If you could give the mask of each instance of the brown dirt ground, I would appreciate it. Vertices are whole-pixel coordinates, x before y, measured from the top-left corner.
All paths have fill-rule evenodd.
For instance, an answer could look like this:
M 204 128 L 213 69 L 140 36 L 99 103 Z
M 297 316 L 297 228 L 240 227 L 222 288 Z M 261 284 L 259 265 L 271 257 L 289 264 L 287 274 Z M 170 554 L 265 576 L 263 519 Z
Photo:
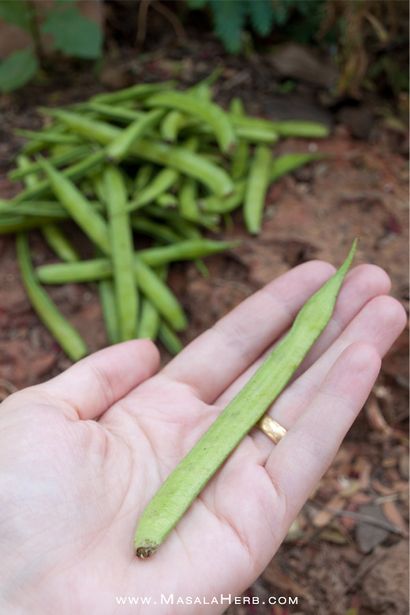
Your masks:
M 384 362 L 382 373 L 366 408 L 349 433 L 335 461 L 295 523 L 285 544 L 260 578 L 246 593 L 266 602 L 268 596 L 299 596 L 299 606 L 231 606 L 228 615 L 254 614 L 293 615 L 345 614 L 349 607 L 358 608 L 361 615 L 400 614 L 408 613 L 406 536 L 408 519 L 406 502 L 408 488 L 407 441 L 407 334 L 403 334 Z M 190 325 L 183 342 L 188 342 L 254 291 L 279 274 L 308 259 L 319 258 L 340 264 L 354 235 L 360 238 L 356 263 L 372 262 L 384 267 L 392 278 L 392 293 L 408 308 L 407 246 L 408 242 L 408 166 L 395 137 L 376 126 L 369 141 L 353 140 L 344 126 L 338 126 L 329 139 L 318 143 L 289 140 L 280 145 L 282 152 L 317 148 L 330 154 L 329 158 L 278 181 L 269 192 L 263 231 L 256 239 L 245 234 L 240 213 L 234 217 L 222 236 L 242 239 L 242 245 L 230 254 L 208 258 L 209 278 L 202 278 L 193 264 L 175 265 L 169 281 L 188 313 Z M 17 389 L 42 381 L 66 368 L 69 363 L 31 309 L 20 282 L 12 237 L 0 237 L 0 395 L 4 397 Z M 35 104 L 59 104 L 85 97 L 102 87 L 97 82 L 90 85 L 88 78 L 79 76 L 67 84 L 62 77 L 60 83 L 29 87 L 24 94 L 0 98 L 0 111 L 5 119 L 0 129 L 0 198 L 11 196 L 15 189 L 4 176 L 21 141 L 11 134 L 14 127 L 34 128 L 41 123 L 35 111 Z M 83 334 L 92 351 L 106 344 L 95 288 L 90 284 L 50 288 L 52 298 Z M 221 102 L 238 92 L 249 102 L 249 110 L 267 116 L 276 114 L 269 105 L 271 89 L 269 67 L 252 59 L 238 68 L 236 60 L 229 60 L 224 69 L 225 84 L 231 79 L 231 87 L 218 91 Z M 147 58 L 146 63 L 132 61 L 122 65 L 123 85 L 149 70 L 152 79 L 166 78 L 177 69 L 184 82 L 192 81 L 216 59 L 208 48 L 201 50 L 197 65 L 193 60 Z M 371 504 L 391 527 L 386 532 L 357 518 L 362 506 Z M 52 256 L 36 233 L 32 233 L 32 249 L 37 264 L 52 260 Z M 309 113 L 332 119 L 305 94 Z M 115 63 L 104 71 L 106 85 L 111 71 L 119 81 Z M 350 512 L 354 516 L 342 516 L 327 512 L 329 508 Z

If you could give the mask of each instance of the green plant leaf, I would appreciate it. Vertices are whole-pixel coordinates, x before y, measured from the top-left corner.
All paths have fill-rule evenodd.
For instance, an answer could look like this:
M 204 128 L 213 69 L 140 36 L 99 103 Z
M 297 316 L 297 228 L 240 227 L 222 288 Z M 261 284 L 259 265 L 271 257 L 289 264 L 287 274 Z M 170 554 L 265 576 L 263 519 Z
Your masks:
M 273 5 L 273 20 L 277 26 L 284 26 L 287 22 L 294 3 L 293 1 L 283 2 L 283 0 L 276 0 Z
M 0 19 L 4 20 L 6 23 L 15 25 L 25 30 L 29 30 L 30 26 L 31 10 L 27 2 L 20 0 L 0 0 Z
M 211 0 L 211 9 L 213 14 L 214 24 L 214 30 L 216 34 L 222 41 L 227 51 L 231 53 L 236 53 L 240 51 L 241 47 L 241 40 L 242 30 L 245 22 L 247 9 L 247 2 L 243 0 Z
M 194 9 L 200 9 L 205 7 L 208 2 L 208 0 L 187 0 L 187 5 L 188 3 L 189 8 Z
M 5 59 L 5 60 L 0 63 L 0 92 L 9 92 L 19 88 L 29 81 L 36 73 L 38 69 L 38 62 L 36 56 L 30 48 L 14 52 Z
M 102 32 L 99 26 L 93 21 L 87 18 L 80 13 L 76 7 L 70 4 L 62 3 L 62 6 L 57 6 L 48 12 L 46 19 L 41 29 L 45 33 L 51 34 L 53 36 L 55 48 L 67 55 L 87 59 L 95 59 L 101 57 L 102 47 Z
M 248 0 L 248 10 L 252 26 L 256 33 L 264 37 L 270 33 L 272 26 L 274 17 L 274 13 L 272 0 Z

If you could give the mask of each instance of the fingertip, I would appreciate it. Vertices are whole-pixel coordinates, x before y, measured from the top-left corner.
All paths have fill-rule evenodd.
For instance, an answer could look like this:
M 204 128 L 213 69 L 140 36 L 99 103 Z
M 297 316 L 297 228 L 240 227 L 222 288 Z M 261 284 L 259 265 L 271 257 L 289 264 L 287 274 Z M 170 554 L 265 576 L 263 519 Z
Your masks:
M 144 369 L 149 376 L 158 370 L 160 363 L 160 354 L 158 348 L 150 338 L 141 338 L 118 343 L 95 353 L 96 355 L 103 354 L 105 360 L 116 360 L 115 357 L 119 360 L 124 361 L 124 356 L 128 357 L 130 369 L 134 367 L 137 362 L 139 367 Z
M 379 296 L 389 294 L 391 287 L 391 280 L 387 273 L 380 267 L 370 264 L 363 264 L 355 267 L 349 272 L 346 278 L 352 293 L 359 293 L 364 296 L 366 294 L 369 299 Z
M 132 340 L 135 346 L 135 350 L 139 357 L 142 353 L 147 357 L 149 357 L 151 367 L 153 371 L 158 371 L 160 364 L 160 353 L 158 348 L 152 340 L 148 338 L 144 338 L 142 339 Z
M 336 267 L 330 263 L 326 261 L 319 259 L 313 259 L 299 265 L 295 269 L 303 270 L 307 273 L 311 273 L 318 277 L 318 276 L 326 278 L 332 276 L 336 271 Z
M 373 370 L 378 371 L 380 368 L 381 362 L 381 358 L 375 346 L 369 343 L 363 342 L 355 342 L 350 345 L 344 351 L 338 361 L 343 361 L 348 369 L 355 374 L 365 371 Z

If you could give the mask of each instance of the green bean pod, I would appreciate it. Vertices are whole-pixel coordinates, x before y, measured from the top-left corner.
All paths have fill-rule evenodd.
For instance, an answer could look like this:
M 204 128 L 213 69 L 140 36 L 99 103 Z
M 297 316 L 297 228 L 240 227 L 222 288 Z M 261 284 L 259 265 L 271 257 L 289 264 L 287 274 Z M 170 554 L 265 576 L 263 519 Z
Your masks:
M 21 136 L 34 141 L 39 141 L 45 144 L 64 144 L 77 145 L 81 142 L 78 137 L 74 135 L 63 134 L 57 134 L 44 132 L 38 132 L 26 130 L 18 129 L 15 132 L 16 135 Z
M 235 134 L 228 116 L 220 107 L 210 102 L 200 100 L 192 94 L 172 91 L 165 91 L 154 95 L 145 102 L 146 105 L 152 107 L 164 107 L 183 112 L 198 118 L 211 126 L 220 148 L 224 152 L 228 152 L 235 144 Z
M 24 144 L 21 150 L 23 154 L 30 155 L 37 153 L 44 149 L 49 149 L 50 143 L 40 140 L 34 139 Z M 51 134 L 55 134 L 53 135 L 61 134 L 66 132 L 66 127 L 61 124 L 52 124 L 54 125 L 44 127 L 41 131 L 36 131 L 36 135 Z
M 84 159 L 60 172 L 60 175 L 67 180 L 77 180 L 85 176 L 93 169 L 101 165 L 105 159 L 105 152 L 101 150 L 84 157 Z M 35 199 L 44 195 L 51 191 L 51 182 L 47 177 L 45 180 L 41 180 L 34 186 L 27 188 L 19 193 L 13 198 L 13 202 L 17 203 Z
M 138 259 L 146 265 L 155 268 L 173 262 L 193 260 L 220 253 L 238 246 L 239 242 L 229 242 L 200 239 L 193 239 L 166 246 L 148 248 L 137 252 Z M 113 273 L 112 262 L 107 258 L 94 259 L 81 261 L 77 263 L 63 263 L 44 265 L 37 268 L 36 273 L 40 282 L 47 284 L 61 284 L 75 282 L 90 282 L 110 278 Z M 138 272 L 134 266 L 134 273 Z
M 159 339 L 167 351 L 172 355 L 177 355 L 183 348 L 183 344 L 175 333 L 172 329 L 166 322 L 162 321 L 159 326 L 158 335 Z
M 85 199 L 81 193 L 71 181 L 61 173 L 55 169 L 46 160 L 42 160 L 42 166 L 50 183 L 53 192 L 87 236 L 106 254 L 110 254 L 111 249 L 107 224 L 99 213 L 93 207 L 87 199 Z
M 162 316 L 176 331 L 180 331 L 186 328 L 187 324 L 187 320 L 183 310 L 175 296 L 172 292 L 155 272 L 138 256 L 134 256 L 134 269 L 138 286 L 144 294 L 154 305 Z
M 180 147 L 174 147 L 164 144 L 141 139 L 131 147 L 129 154 L 154 163 L 169 167 L 195 178 L 209 187 L 212 192 L 221 195 L 229 194 L 233 188 L 232 181 L 224 170 L 211 163 L 201 156 Z M 68 126 L 75 132 L 105 145 L 109 144 L 120 134 L 120 130 L 111 125 L 86 118 L 74 113 L 65 111 L 53 111 L 53 114 Z
M 176 142 L 180 131 L 186 124 L 186 118 L 183 113 L 174 110 L 168 112 L 164 118 L 161 124 L 160 132 L 163 139 L 171 143 Z
M 122 102 L 131 100 L 136 101 L 143 100 L 154 93 L 160 91 L 165 90 L 175 85 L 175 81 L 167 81 L 169 82 L 149 83 L 137 84 L 124 89 L 111 92 L 98 94 L 92 97 L 91 101 L 101 103 L 113 105 Z
M 251 143 L 261 143 L 272 144 L 276 143 L 279 139 L 279 135 L 276 131 L 272 129 L 268 131 L 264 128 L 250 127 L 237 127 L 235 129 L 235 133 L 239 139 L 247 141 Z
M 207 483 L 245 436 L 258 422 L 285 387 L 331 318 L 339 291 L 354 255 L 355 247 L 354 243 L 346 260 L 337 272 L 304 305 L 297 316 L 288 334 L 280 341 L 251 378 L 233 399 L 165 481 L 146 507 L 139 519 L 134 541 L 137 557 L 146 558 L 156 551 Z
M 165 192 L 161 194 L 155 199 L 155 203 L 162 208 L 174 208 L 178 205 L 178 201 L 176 196 L 173 194 L 169 192 Z
M 131 224 L 134 229 L 139 232 L 166 243 L 180 242 L 181 238 L 174 230 L 166 225 L 156 222 L 147 217 L 138 214 L 131 217 Z
M 270 176 L 270 181 L 272 182 L 276 181 L 283 176 L 311 162 L 323 159 L 324 155 L 321 153 L 291 153 L 289 154 L 284 154 L 276 158 L 272 162 Z
M 51 223 L 56 219 L 51 217 L 33 216 L 9 215 L 11 216 L 4 216 L 0 217 L 0 235 L 14 234 L 23 231 L 38 228 L 40 228 L 46 224 Z
M 161 125 L 160 131 L 161 135 L 164 140 L 172 143 L 177 141 L 179 132 L 184 128 L 189 120 L 185 114 L 179 111 L 174 110 L 167 113 Z M 195 98 L 204 100 L 208 102 L 211 101 L 212 94 L 210 84 L 211 86 L 212 78 L 211 81 L 205 81 L 200 82 L 188 90 L 188 93 L 195 97 Z
M 166 168 L 161 170 L 147 186 L 137 194 L 133 201 L 127 206 L 127 210 L 130 211 L 140 208 L 149 203 L 154 201 L 162 194 L 171 188 L 176 182 L 179 176 L 178 172 L 173 169 Z
M 140 165 L 137 174 L 135 178 L 135 190 L 138 192 L 145 188 L 151 179 L 154 172 L 154 167 L 150 164 Z
M 107 146 L 106 150 L 109 160 L 117 162 L 126 157 L 133 144 L 147 132 L 162 117 L 163 113 L 161 110 L 155 110 L 140 117 L 130 124 Z
M 71 148 L 66 152 L 55 155 L 48 158 L 48 161 L 56 167 L 64 166 L 64 165 L 75 161 L 82 158 L 86 155 L 90 153 L 90 147 L 87 145 L 80 145 L 80 146 Z M 9 179 L 16 181 L 20 180 L 31 174 L 36 173 L 41 170 L 41 164 L 38 162 L 33 162 L 27 161 L 27 164 L 22 168 L 15 169 L 8 174 Z
M 43 235 L 47 243 L 58 257 L 63 261 L 69 263 L 78 262 L 80 258 L 78 253 L 61 229 L 56 224 L 46 224 L 41 229 Z
M 135 279 L 133 257 L 133 242 L 129 218 L 126 209 L 127 198 L 125 186 L 121 172 L 114 166 L 108 164 L 103 175 L 109 223 L 109 231 L 114 279 L 114 283 L 119 329 L 119 340 L 124 341 L 135 338 L 137 329 L 138 307 L 138 294 Z
M 118 137 L 121 133 L 121 129 L 108 123 L 93 119 L 80 114 L 69 111 L 58 109 L 46 110 L 42 111 L 57 119 L 70 128 L 70 130 L 88 140 L 95 141 L 103 145 L 108 145 Z
M 157 143 L 146 141 L 141 139 L 134 147 L 132 151 L 135 155 L 152 162 L 176 169 L 184 174 L 192 177 L 207 186 L 213 192 L 219 195 L 225 195 L 231 193 L 233 186 L 231 179 L 223 169 L 210 162 L 200 155 L 186 150 L 186 148 L 169 146 L 162 143 Z
M 234 97 L 233 99 L 232 97 L 229 107 L 229 113 L 234 116 L 244 116 L 246 115 L 244 105 L 242 100 L 238 97 Z
M 200 212 L 198 206 L 198 189 L 197 182 L 191 178 L 187 178 L 183 183 L 179 192 L 179 210 L 182 217 L 188 220 L 195 222 L 200 218 Z
M 259 233 L 260 231 L 266 194 L 270 181 L 271 154 L 270 149 L 260 144 L 256 149 L 254 158 L 251 165 L 249 177 L 246 189 L 244 207 L 244 217 L 246 226 L 248 231 L 253 234 Z
M 248 140 L 258 142 L 258 140 L 263 139 L 273 143 L 278 140 L 279 136 L 274 123 L 268 120 L 259 118 L 245 116 L 233 115 L 231 113 L 230 117 L 236 134 L 241 138 L 245 138 Z
M 297 120 L 289 120 L 287 121 L 282 121 L 272 122 L 273 127 L 280 136 L 285 137 L 324 138 L 329 135 L 329 128 L 324 124 L 318 122 Z
M 150 300 L 145 297 L 142 300 L 141 313 L 137 337 L 140 339 L 150 339 L 154 341 L 157 338 L 160 324 L 160 316 L 157 309 Z
M 244 180 L 238 182 L 232 194 L 224 198 L 212 196 L 206 198 L 201 201 L 201 207 L 205 212 L 223 214 L 230 213 L 239 207 L 242 203 L 245 195 L 246 185 L 246 181 Z
M 99 295 L 106 332 L 108 342 L 111 344 L 115 344 L 120 341 L 120 337 L 118 317 L 115 293 L 113 281 L 109 278 L 104 280 L 100 280 L 98 284 Z
M 161 321 L 160 315 L 157 309 L 147 297 L 143 297 L 140 320 L 138 328 L 138 338 L 156 340 L 158 334 Z M 166 281 L 167 273 L 167 266 L 163 266 L 157 270 L 157 274 L 162 281 Z
M 54 223 L 48 223 L 41 227 L 42 235 L 49 246 L 62 261 L 69 262 L 74 262 L 79 260 L 79 257 L 77 253 L 62 231 Z M 25 185 L 29 188 L 37 185 L 39 180 L 36 175 L 32 173 L 24 178 Z M 17 157 L 18 166 L 21 170 L 25 170 L 31 166 L 30 162 L 23 154 Z M 23 207 L 24 203 L 20 203 L 19 205 L 14 205 L 14 210 L 18 209 L 20 211 L 24 209 L 29 209 Z M 37 207 L 33 208 L 37 216 L 39 215 L 39 208 L 37 204 Z M 32 206 L 32 203 L 28 204 Z M 49 208 L 51 212 L 53 210 Z
M 241 140 L 238 145 L 235 151 L 232 159 L 231 168 L 231 176 L 235 181 L 244 177 L 247 172 L 249 163 L 250 151 L 249 144 L 246 140 Z
M 44 324 L 50 331 L 61 347 L 70 359 L 74 361 L 78 360 L 87 354 L 87 348 L 83 340 L 75 328 L 65 319 L 49 296 L 39 284 L 36 279 L 31 261 L 27 237 L 23 234 L 17 235 L 17 255 L 23 281 L 27 294 L 34 309 Z
M 150 205 L 148 210 L 151 215 L 165 221 L 182 237 L 188 239 L 201 239 L 201 233 L 195 224 L 182 218 L 177 212 L 169 210 L 163 207 L 159 207 L 154 205 Z
M 125 108 L 107 104 L 89 101 L 78 107 L 76 107 L 76 110 L 83 111 L 93 111 L 104 119 L 112 119 L 118 122 L 128 124 L 144 116 L 144 112 Z

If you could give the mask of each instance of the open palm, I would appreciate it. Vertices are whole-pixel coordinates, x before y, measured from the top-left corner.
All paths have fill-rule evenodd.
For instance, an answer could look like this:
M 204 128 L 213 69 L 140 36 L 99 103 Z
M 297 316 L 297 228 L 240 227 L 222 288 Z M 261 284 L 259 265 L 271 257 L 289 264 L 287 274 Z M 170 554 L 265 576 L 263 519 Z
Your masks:
M 139 515 L 161 483 L 255 370 L 263 354 L 288 327 L 302 304 L 334 271 L 327 263 L 311 262 L 295 268 L 256 293 L 192 343 L 159 373 L 157 351 L 151 341 L 132 341 L 106 349 L 82 361 L 54 379 L 10 396 L 0 407 L 0 612 L 40 614 L 177 613 L 221 613 L 228 604 L 181 606 L 165 604 L 161 596 L 213 598 L 225 594 L 239 595 L 261 572 L 277 550 L 295 516 L 330 463 L 340 443 L 369 394 L 380 367 L 380 359 L 403 328 L 405 315 L 399 303 L 385 295 L 389 290 L 389 280 L 383 271 L 371 265 L 356 267 L 346 279 L 331 322 L 294 379 L 269 412 L 290 431 L 277 447 L 259 430 L 248 435 L 216 475 L 155 555 L 144 561 L 135 558 L 133 536 Z M 151 599 L 150 606 L 127 603 L 127 599 Z

